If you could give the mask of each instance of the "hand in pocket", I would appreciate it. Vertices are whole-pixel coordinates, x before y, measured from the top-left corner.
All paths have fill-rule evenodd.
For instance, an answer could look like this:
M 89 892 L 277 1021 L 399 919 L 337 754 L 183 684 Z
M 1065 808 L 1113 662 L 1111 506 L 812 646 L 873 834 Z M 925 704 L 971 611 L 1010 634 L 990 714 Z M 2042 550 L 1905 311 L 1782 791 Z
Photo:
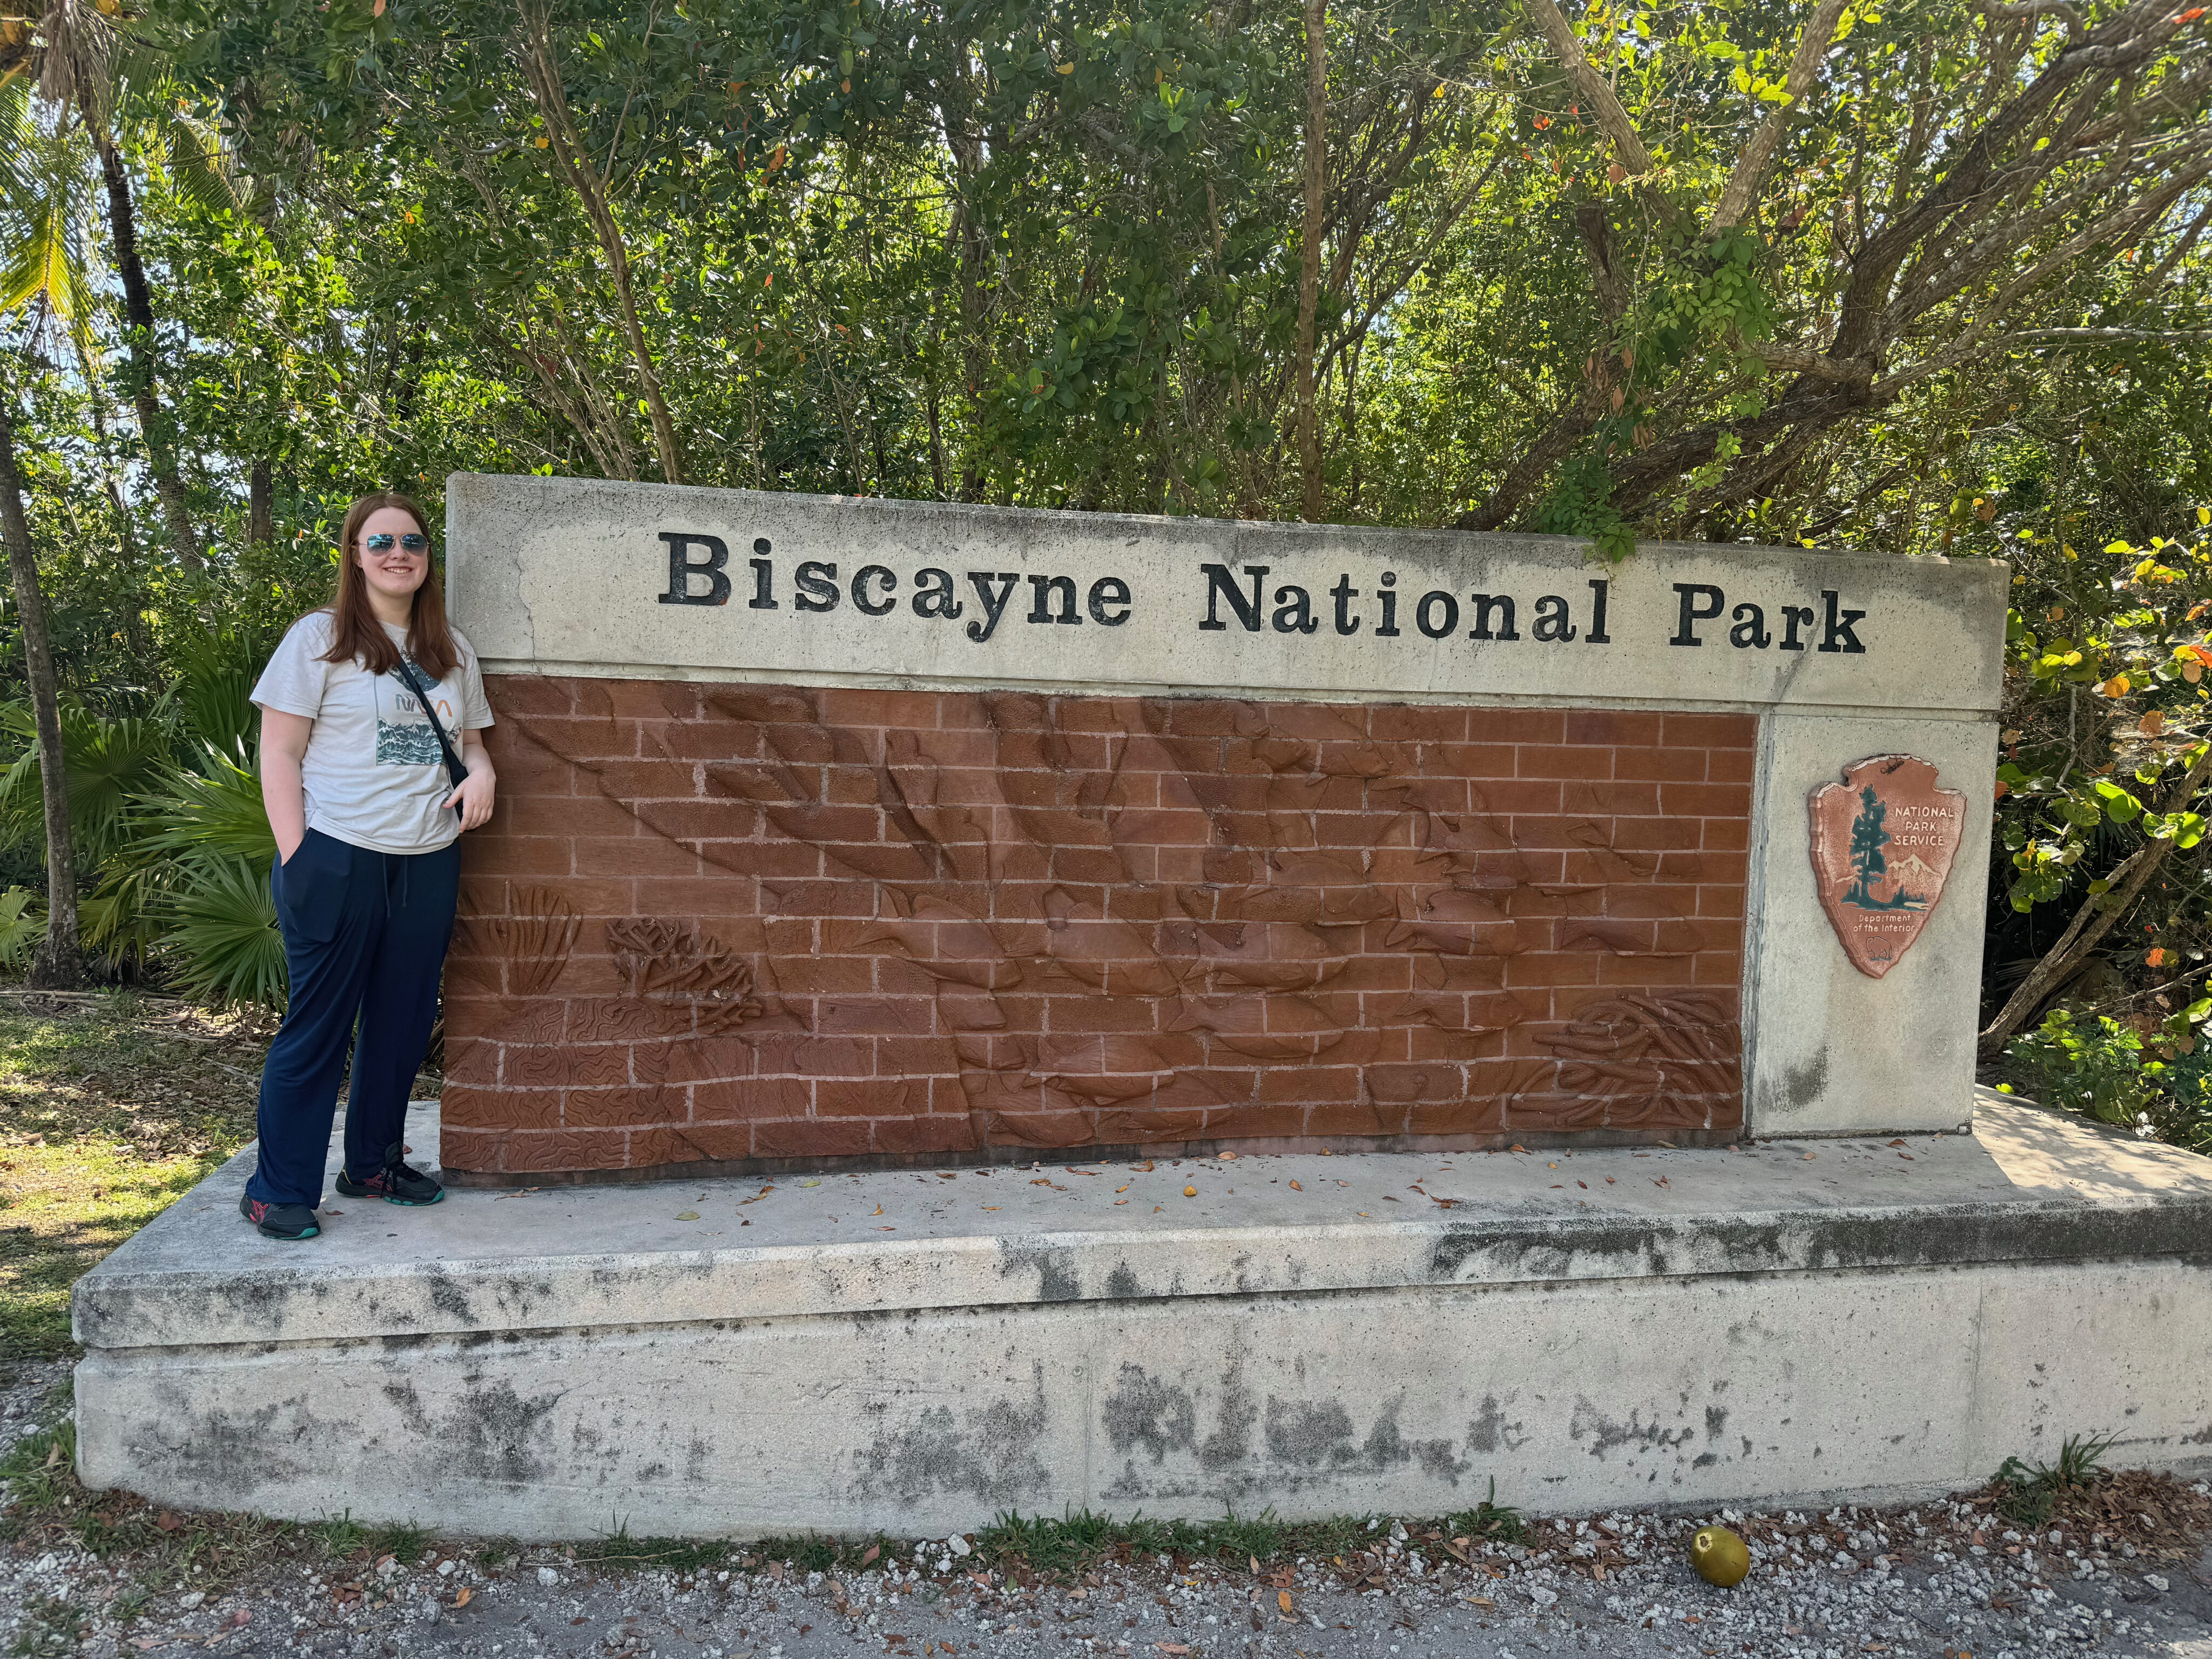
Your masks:
M 281 928 L 288 939 L 311 943 L 327 943 L 335 934 L 343 909 L 352 860 L 350 847 L 310 829 L 291 854 L 272 872 L 272 890 Z

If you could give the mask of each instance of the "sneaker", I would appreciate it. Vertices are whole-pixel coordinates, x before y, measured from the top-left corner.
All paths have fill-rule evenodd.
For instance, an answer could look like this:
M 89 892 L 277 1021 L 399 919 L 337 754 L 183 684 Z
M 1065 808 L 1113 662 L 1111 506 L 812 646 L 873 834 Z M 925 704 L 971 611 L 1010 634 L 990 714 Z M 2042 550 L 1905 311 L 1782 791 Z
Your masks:
M 442 1186 L 431 1177 L 396 1159 L 374 1174 L 358 1180 L 342 1171 L 335 1182 L 338 1193 L 352 1198 L 379 1197 L 389 1203 L 417 1206 L 436 1204 L 446 1195 Z
M 240 1206 L 241 1214 L 265 1237 L 291 1243 L 317 1237 L 320 1231 L 317 1212 L 306 1205 L 273 1205 L 242 1195 Z

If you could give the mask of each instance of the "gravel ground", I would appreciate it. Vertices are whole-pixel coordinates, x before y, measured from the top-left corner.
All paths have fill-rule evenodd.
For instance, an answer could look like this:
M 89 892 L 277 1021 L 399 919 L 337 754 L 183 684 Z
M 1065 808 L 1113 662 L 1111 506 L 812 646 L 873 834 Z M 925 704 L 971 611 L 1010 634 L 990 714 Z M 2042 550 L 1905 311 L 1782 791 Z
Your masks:
M 2076 1516 L 2025 1535 L 1967 1498 L 1899 1509 L 1689 1517 L 1628 1512 L 1534 1524 L 1526 1545 L 1463 1544 L 1378 1520 L 1345 1555 L 1243 1570 L 1148 1556 L 1109 1563 L 1048 1583 L 1004 1563 L 987 1571 L 963 1539 L 921 1544 L 907 1560 L 825 1575 L 728 1547 L 678 1572 L 647 1563 L 579 1563 L 573 1550 L 428 1541 L 410 1564 L 365 1549 L 344 1557 L 309 1528 L 239 1547 L 85 1553 L 62 1525 L 31 1526 L 0 1550 L 0 1644 L 9 1655 L 141 1655 L 498 1656 L 500 1659 L 810 1659 L 830 1655 L 1130 1656 L 1130 1659 L 1314 1659 L 1466 1655 L 1522 1659 L 1556 1655 L 1917 1655 L 1997 1659 L 2074 1651 L 2212 1658 L 2212 1549 L 2199 1550 L 2168 1513 L 2192 1504 L 2201 1521 L 2212 1487 L 2153 1482 L 2123 1487 L 2160 1514 L 2121 1513 L 2107 1496 L 2101 1522 Z M 1717 1517 L 1753 1538 L 1753 1571 L 1735 1591 L 1705 1586 L 1686 1568 L 1683 1547 L 1698 1524 Z M 0 1448 L 52 1418 L 65 1365 L 20 1366 L 0 1395 Z M 198 1537 L 196 1517 L 156 1520 L 181 1541 Z

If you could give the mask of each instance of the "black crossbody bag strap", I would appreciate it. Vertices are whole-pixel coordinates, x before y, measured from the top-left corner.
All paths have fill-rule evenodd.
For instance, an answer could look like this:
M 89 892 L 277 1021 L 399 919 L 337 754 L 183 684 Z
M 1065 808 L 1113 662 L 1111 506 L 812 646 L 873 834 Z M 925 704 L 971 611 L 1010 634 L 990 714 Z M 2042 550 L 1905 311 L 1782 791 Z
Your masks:
M 458 788 L 470 775 L 457 757 L 434 712 L 432 701 L 403 653 L 397 663 L 397 671 L 417 700 L 434 732 L 452 783 Z M 462 810 L 457 804 L 454 809 L 458 813 Z

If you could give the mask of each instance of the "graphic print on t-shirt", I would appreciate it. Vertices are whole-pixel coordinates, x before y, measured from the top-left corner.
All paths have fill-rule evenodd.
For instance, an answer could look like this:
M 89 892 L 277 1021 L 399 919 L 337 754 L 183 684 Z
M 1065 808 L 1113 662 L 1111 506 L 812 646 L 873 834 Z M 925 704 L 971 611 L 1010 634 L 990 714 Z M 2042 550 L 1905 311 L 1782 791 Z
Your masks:
M 376 710 L 376 762 L 380 764 L 410 765 L 438 764 L 442 759 L 436 737 L 423 714 L 421 702 L 396 673 L 372 677 Z M 405 659 L 419 682 L 432 690 L 440 721 L 450 731 L 453 723 L 453 712 L 442 684 L 434 682 L 410 657 Z

